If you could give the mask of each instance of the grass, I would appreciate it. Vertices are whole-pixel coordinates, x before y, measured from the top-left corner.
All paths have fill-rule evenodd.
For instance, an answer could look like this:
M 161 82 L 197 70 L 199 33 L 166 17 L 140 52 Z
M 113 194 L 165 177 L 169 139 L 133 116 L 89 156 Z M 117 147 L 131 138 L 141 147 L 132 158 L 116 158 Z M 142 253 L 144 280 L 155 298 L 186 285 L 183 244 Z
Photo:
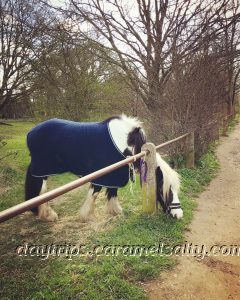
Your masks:
M 239 112 L 233 117 L 235 118 L 230 118 L 230 120 L 228 124 L 227 133 L 228 134 L 232 132 L 232 131 L 240 120 L 240 112 Z
M 182 189 L 180 197 L 184 212 L 183 220 L 172 219 L 160 213 L 153 216 L 143 215 L 141 209 L 141 193 L 138 181 L 133 187 L 134 192 L 132 195 L 130 185 L 121 190 L 119 197 L 124 209 L 124 215 L 119 218 L 110 218 L 104 214 L 104 194 L 100 195 L 97 205 L 94 222 L 86 225 L 81 225 L 78 220 L 77 213 L 85 198 L 87 187 L 69 193 L 54 201 L 52 205 L 59 215 L 59 220 L 55 223 L 43 223 L 29 213 L 19 216 L 0 225 L 0 254 L 0 299 L 7 299 L 145 299 L 146 296 L 141 286 L 141 282 L 149 280 L 158 276 L 162 270 L 167 269 L 175 265 L 174 258 L 163 255 L 149 255 L 145 254 L 136 256 L 131 255 L 131 248 L 123 246 L 134 245 L 157 248 L 160 242 L 170 245 L 178 244 L 184 241 L 183 233 L 188 226 L 193 214 L 196 205 L 193 199 L 198 195 L 215 175 L 219 167 L 212 147 L 209 151 L 198 163 L 196 168 L 179 170 L 182 177 Z M 25 142 L 26 133 L 34 124 L 30 122 L 12 122 L 13 126 L 0 126 L 1 134 L 7 144 L 0 148 L 0 210 L 5 209 L 22 201 L 25 171 L 29 161 L 29 157 Z M 86 256 L 71 256 L 64 253 L 59 257 L 52 255 L 46 259 L 46 255 L 36 255 L 37 248 L 33 248 L 35 255 L 17 256 L 16 248 L 25 244 L 32 245 L 81 245 L 93 253 Z M 69 174 L 50 178 L 50 189 L 70 181 L 76 177 Z M 108 246 L 108 255 L 100 256 L 93 252 L 95 245 Z M 110 255 L 115 248 L 119 250 L 119 256 Z

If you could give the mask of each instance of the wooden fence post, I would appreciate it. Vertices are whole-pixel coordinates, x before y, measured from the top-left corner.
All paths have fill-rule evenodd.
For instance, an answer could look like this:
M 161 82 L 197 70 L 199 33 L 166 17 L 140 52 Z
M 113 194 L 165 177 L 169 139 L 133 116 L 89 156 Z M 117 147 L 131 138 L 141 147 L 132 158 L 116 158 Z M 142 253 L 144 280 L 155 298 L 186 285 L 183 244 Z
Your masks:
M 186 164 L 186 168 L 193 168 L 195 164 L 195 157 L 194 140 L 194 132 L 191 132 L 186 138 L 185 144 L 185 148 Z
M 155 213 L 157 209 L 156 202 L 156 173 L 155 175 L 156 169 L 156 148 L 154 144 L 150 143 L 147 143 L 142 146 L 142 150 L 140 151 L 147 151 L 148 154 L 143 158 L 143 161 L 141 167 L 141 171 L 142 193 L 142 198 L 143 212 L 150 214 Z

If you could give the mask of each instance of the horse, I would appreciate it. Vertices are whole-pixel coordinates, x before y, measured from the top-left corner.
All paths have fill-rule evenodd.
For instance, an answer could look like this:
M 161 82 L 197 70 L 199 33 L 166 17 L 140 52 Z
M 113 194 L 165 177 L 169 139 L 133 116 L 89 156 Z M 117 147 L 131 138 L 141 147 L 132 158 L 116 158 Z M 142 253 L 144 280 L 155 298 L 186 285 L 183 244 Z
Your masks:
M 141 122 L 136 118 L 129 117 L 123 114 L 121 115 L 112 117 L 100 122 L 76 122 L 58 119 L 53 119 L 45 121 L 39 124 L 30 131 L 27 136 L 27 143 L 31 157 L 31 161 L 27 170 L 25 184 L 25 200 L 29 200 L 47 191 L 47 180 L 49 176 L 69 172 L 81 177 L 119 161 L 127 157 L 141 152 L 141 148 L 146 141 L 146 135 Z M 80 222 L 88 222 L 92 216 L 96 199 L 102 188 L 106 188 L 107 204 L 107 212 L 112 215 L 117 215 L 122 213 L 122 208 L 117 198 L 117 194 L 118 188 L 124 187 L 132 177 L 130 166 L 127 165 L 118 169 L 91 182 L 86 199 L 80 210 Z M 157 188 L 156 193 L 158 202 L 161 204 L 164 212 L 178 218 L 182 218 L 182 212 L 177 194 L 178 194 L 180 183 L 177 173 L 173 170 L 157 154 L 156 158 L 157 164 L 156 172 Z M 49 203 L 45 203 L 37 207 L 31 208 L 32 212 L 42 220 L 47 221 L 54 221 L 58 219 L 57 213 L 50 207 Z M 138 173 L 140 170 L 140 159 L 134 162 L 134 168 Z
M 27 144 L 30 152 L 31 160 L 30 164 L 27 170 L 25 185 L 25 200 L 28 200 L 47 191 L 47 180 L 49 176 L 59 174 L 66 172 L 70 172 L 78 176 L 83 176 L 117 162 L 127 157 L 140 152 L 142 146 L 146 141 L 146 136 L 141 122 L 137 119 L 122 115 L 120 116 L 112 117 L 101 122 L 75 122 L 57 119 L 48 120 L 39 124 L 30 131 L 27 136 Z M 125 166 L 91 182 L 90 188 L 88 192 L 87 198 L 80 210 L 80 220 L 84 222 L 89 220 L 93 211 L 95 201 L 102 187 L 106 187 L 107 203 L 107 210 L 110 214 L 115 215 L 120 214 L 122 210 L 117 198 L 117 190 L 127 184 L 131 176 L 129 166 Z M 40 220 L 53 221 L 59 217 L 48 204 L 43 204 L 38 207 L 33 208 L 32 212 L 39 216 Z M 134 163 L 135 168 L 139 169 L 139 160 Z

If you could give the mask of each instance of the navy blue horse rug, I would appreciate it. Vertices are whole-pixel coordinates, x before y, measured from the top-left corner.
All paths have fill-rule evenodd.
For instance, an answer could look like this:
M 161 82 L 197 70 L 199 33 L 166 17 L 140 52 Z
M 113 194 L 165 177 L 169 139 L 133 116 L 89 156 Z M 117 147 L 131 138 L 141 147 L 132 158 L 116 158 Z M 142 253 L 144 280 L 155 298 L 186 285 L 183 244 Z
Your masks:
M 84 176 L 112 164 L 123 160 L 125 157 L 121 151 L 115 145 L 109 129 L 108 122 L 81 123 L 57 119 L 52 119 L 39 124 L 28 133 L 27 138 L 27 143 L 31 156 L 31 160 L 30 171 L 33 177 L 43 177 L 51 175 L 60 174 L 66 172 L 70 172 L 78 176 Z M 98 185 L 106 187 L 122 187 L 126 185 L 129 179 L 129 166 L 125 166 L 116 170 L 93 181 L 92 183 Z

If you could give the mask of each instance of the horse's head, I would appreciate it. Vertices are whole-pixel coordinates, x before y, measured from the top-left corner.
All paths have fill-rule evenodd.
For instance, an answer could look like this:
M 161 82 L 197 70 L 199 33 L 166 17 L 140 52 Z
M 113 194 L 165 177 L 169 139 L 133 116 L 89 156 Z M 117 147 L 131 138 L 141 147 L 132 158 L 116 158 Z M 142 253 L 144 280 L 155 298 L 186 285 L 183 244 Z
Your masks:
M 142 145 L 143 146 L 146 142 L 146 138 L 145 133 L 142 127 L 138 126 L 140 127 L 136 127 L 131 131 L 129 132 L 127 141 L 128 145 L 128 146 L 132 148 L 132 155 L 135 155 L 141 152 Z M 140 159 L 138 159 L 138 160 L 134 162 L 134 168 L 138 171 L 140 171 Z
M 183 216 L 183 213 L 178 196 L 180 188 L 180 181 L 179 176 L 161 157 L 157 152 L 156 157 L 157 164 L 156 173 L 157 195 L 157 200 L 161 205 L 164 212 L 180 220 Z

